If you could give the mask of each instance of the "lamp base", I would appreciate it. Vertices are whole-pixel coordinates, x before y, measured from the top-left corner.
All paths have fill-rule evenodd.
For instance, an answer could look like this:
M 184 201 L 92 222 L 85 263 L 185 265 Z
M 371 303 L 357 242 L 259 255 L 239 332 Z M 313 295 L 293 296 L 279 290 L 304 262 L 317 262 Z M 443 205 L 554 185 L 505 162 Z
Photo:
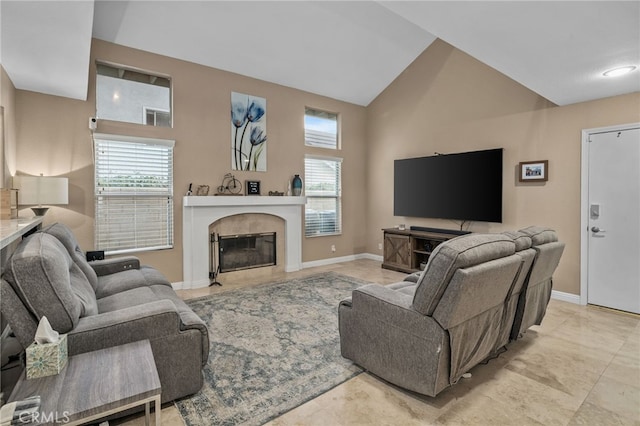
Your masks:
M 32 210 L 36 216 L 44 216 L 48 210 L 50 208 L 46 207 L 31 207 Z

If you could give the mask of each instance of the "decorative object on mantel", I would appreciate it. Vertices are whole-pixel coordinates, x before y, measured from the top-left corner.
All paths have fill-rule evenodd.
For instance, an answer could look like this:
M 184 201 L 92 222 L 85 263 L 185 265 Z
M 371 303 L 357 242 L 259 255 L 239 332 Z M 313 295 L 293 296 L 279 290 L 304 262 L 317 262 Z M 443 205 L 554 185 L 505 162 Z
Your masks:
M 295 175 L 292 181 L 292 195 L 296 196 L 300 196 L 302 193 L 302 180 L 298 174 L 295 174 Z
M 519 182 L 539 182 L 548 180 L 548 160 L 542 160 L 538 161 L 519 162 Z
M 268 194 L 270 196 L 284 196 L 284 192 L 274 191 L 269 191 Z
M 209 193 L 209 185 L 198 185 L 197 189 L 196 190 L 196 195 L 199 196 L 207 196 Z
M 261 171 L 267 171 L 266 156 L 267 129 L 266 124 L 266 99 L 241 93 L 231 92 L 231 118 L 232 170 Z
M 246 182 L 245 180 L 246 186 L 246 195 L 260 195 L 260 181 L 247 180 Z
M 18 205 L 39 205 L 31 208 L 36 216 L 43 216 L 49 207 L 43 207 L 42 204 L 51 205 L 64 205 L 68 204 L 68 178 L 64 177 L 45 177 L 41 174 L 40 176 L 14 176 L 13 181 L 14 187 L 19 190 L 18 201 Z
M 217 195 L 241 195 L 242 189 L 242 185 L 239 180 L 237 180 L 233 174 L 227 173 L 224 177 L 221 185 L 217 189 Z
M 186 196 L 191 196 L 192 194 L 192 185 L 194 184 L 190 183 L 189 186 L 188 190 L 186 194 Z

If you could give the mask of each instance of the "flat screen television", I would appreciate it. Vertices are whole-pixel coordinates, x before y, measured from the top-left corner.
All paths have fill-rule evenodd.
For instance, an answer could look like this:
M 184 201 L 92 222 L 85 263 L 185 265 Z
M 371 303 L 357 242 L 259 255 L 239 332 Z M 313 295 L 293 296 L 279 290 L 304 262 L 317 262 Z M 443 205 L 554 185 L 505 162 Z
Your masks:
M 395 160 L 394 165 L 394 216 L 449 219 L 469 221 L 502 222 L 503 148 L 479 151 Z

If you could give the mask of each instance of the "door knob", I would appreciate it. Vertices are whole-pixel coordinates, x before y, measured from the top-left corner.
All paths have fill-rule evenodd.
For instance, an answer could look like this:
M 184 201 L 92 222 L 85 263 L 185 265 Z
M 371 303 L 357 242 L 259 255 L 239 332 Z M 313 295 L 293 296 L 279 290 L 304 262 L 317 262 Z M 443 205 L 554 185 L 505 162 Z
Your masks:
M 591 229 L 591 230 L 594 234 L 595 233 L 605 232 L 605 230 L 598 228 L 600 227 L 594 226 Z

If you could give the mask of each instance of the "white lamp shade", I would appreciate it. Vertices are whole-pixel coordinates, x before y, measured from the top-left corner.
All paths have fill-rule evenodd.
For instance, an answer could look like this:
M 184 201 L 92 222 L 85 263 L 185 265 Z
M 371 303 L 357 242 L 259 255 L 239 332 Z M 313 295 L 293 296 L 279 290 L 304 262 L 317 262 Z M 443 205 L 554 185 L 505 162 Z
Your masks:
M 13 179 L 14 188 L 18 189 L 18 205 L 43 205 L 68 204 L 68 178 L 62 177 L 26 176 L 15 176 Z

